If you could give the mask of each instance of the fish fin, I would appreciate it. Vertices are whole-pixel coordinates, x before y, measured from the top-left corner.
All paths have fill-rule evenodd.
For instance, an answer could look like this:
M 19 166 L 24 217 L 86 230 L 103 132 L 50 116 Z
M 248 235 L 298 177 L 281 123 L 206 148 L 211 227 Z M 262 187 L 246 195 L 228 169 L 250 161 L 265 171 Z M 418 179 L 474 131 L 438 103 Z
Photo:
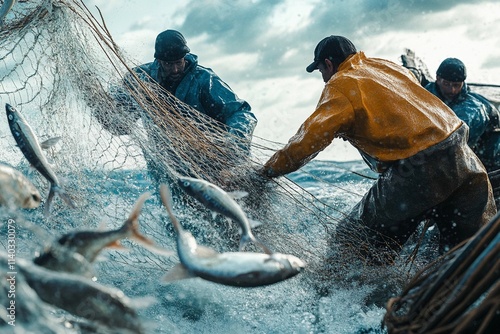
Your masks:
M 40 143 L 40 147 L 45 150 L 46 150 L 52 147 L 57 144 L 62 137 L 59 136 L 57 137 L 50 138 Z
M 173 256 L 174 252 L 164 249 L 155 245 L 155 242 L 145 236 L 139 232 L 139 225 L 138 218 L 141 211 L 144 203 L 151 195 L 149 192 L 146 192 L 137 200 L 132 211 L 127 220 L 124 224 L 122 228 L 127 230 L 131 233 L 130 238 L 141 244 L 145 248 L 154 253 L 165 256 Z
M 51 185 L 47 198 L 44 204 L 44 216 L 47 217 L 49 217 L 51 204 L 53 200 L 55 192 L 55 186 L 53 185 Z
M 270 255 L 274 253 L 266 246 L 266 245 L 256 238 L 254 236 L 250 237 L 245 235 L 241 237 L 239 245 L 239 252 L 243 252 L 246 246 L 247 245 L 251 242 L 252 242 L 263 250 L 266 254 Z
M 259 226 L 262 225 L 262 222 L 256 220 L 248 219 L 249 223 L 251 228 L 254 228 Z
M 236 200 L 239 199 L 243 198 L 247 196 L 248 196 L 248 192 L 242 191 L 231 191 L 233 192 L 228 192 L 228 195 L 231 197 Z
M 155 243 L 150 239 L 143 235 L 135 228 L 134 228 L 132 232 L 131 240 L 132 239 L 136 241 L 142 245 L 147 246 L 153 246 Z
M 161 280 L 168 283 L 185 279 L 193 278 L 197 277 L 188 271 L 186 267 L 180 263 L 178 263 L 168 271 L 164 277 Z

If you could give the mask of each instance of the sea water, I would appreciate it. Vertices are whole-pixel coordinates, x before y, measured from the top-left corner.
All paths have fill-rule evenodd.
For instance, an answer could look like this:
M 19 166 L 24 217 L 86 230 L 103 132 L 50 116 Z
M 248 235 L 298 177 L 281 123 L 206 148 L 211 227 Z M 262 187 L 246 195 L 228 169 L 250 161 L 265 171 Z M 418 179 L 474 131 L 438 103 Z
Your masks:
M 381 323 L 385 312 L 384 304 L 387 299 L 399 292 L 400 286 L 389 286 L 387 282 L 377 280 L 357 279 L 359 268 L 351 266 L 338 271 L 333 279 L 321 271 L 307 270 L 288 280 L 268 286 L 251 288 L 240 288 L 225 286 L 197 278 L 165 284 L 161 279 L 177 258 L 164 262 L 146 252 L 137 252 L 136 247 L 128 252 L 117 250 L 104 250 L 95 265 L 96 271 L 96 281 L 101 284 L 118 288 L 131 298 L 147 333 L 384 333 Z M 347 212 L 363 195 L 373 182 L 373 175 L 362 161 L 339 162 L 315 160 L 297 172 L 290 174 L 289 178 L 310 193 L 340 212 Z M 21 224 L 17 231 L 18 257 L 30 260 L 46 244 L 48 239 L 54 239 L 69 228 L 60 224 L 72 224 L 74 229 L 78 229 L 79 222 L 65 222 L 61 215 L 50 224 L 50 234 L 39 232 L 34 224 L 24 230 Z M 120 197 L 133 189 L 118 189 L 117 184 L 125 177 L 136 179 L 134 187 L 145 188 L 150 185 L 145 171 L 115 172 L 116 185 L 108 178 L 109 193 L 99 195 L 110 200 L 106 210 L 128 212 L 131 208 L 111 198 Z M 47 304 L 49 312 L 43 316 L 64 333 L 85 332 L 77 323 L 87 323 L 82 320 Z M 149 205 L 150 215 L 140 218 L 141 230 L 146 232 L 155 216 L 159 218 L 167 216 L 160 204 L 153 208 Z M 306 234 L 303 242 L 322 242 L 323 235 L 311 228 L 300 231 Z M 165 245 L 175 248 L 170 229 L 159 229 L 156 239 L 164 237 Z M 176 210 L 182 223 L 186 223 L 190 209 L 177 205 Z M 193 232 L 199 243 L 209 242 L 211 236 L 206 236 L 201 229 Z M 285 231 L 278 232 L 284 242 L 289 237 Z M 2 326 L 2 333 L 14 330 L 12 326 Z M 104 333 L 109 330 L 100 325 L 91 324 Z M 17 329 L 28 328 L 26 323 L 19 322 Z M 4 212 L 2 220 L 7 220 L 10 214 Z M 1 240 L 2 248 L 6 249 L 6 240 Z M 255 227 L 254 233 L 259 236 L 259 227 Z M 6 225 L 2 223 L 2 236 Z M 299 250 L 295 256 L 302 257 Z M 40 332 L 52 332 L 47 329 Z M 314 225 L 313 219 L 308 224 Z M 120 225 L 122 221 L 112 225 Z

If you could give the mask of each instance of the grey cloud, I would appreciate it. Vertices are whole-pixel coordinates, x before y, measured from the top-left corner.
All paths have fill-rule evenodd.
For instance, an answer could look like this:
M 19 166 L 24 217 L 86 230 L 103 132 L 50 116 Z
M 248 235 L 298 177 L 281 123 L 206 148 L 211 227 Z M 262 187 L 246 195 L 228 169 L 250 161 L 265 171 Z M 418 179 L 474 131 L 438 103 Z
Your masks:
M 290 75 L 290 70 L 296 75 L 296 69 L 304 68 L 312 60 L 314 47 L 321 38 L 333 34 L 343 35 L 351 39 L 361 49 L 366 45 L 372 44 L 380 34 L 393 31 L 424 31 L 441 25 L 448 26 L 449 22 L 425 19 L 427 15 L 441 13 L 463 4 L 478 4 L 492 2 L 484 0 L 461 0 L 457 1 L 441 0 L 434 1 L 420 0 L 341 0 L 317 2 L 315 8 L 307 19 L 312 22 L 306 27 L 284 34 L 277 38 L 269 33 L 271 14 L 278 6 L 285 2 L 281 0 L 263 1 L 241 1 L 189 1 L 177 15 L 186 18 L 178 28 L 188 39 L 204 34 L 208 34 L 208 44 L 217 46 L 224 54 L 249 53 L 258 54 L 258 65 L 252 68 L 252 78 L 258 78 Z M 384 49 L 401 52 L 405 45 L 386 45 Z M 285 60 L 282 56 L 290 49 L 298 49 L 297 53 Z M 196 53 L 196 49 L 201 46 L 191 45 L 191 49 Z M 472 26 L 469 33 L 474 34 Z M 457 17 L 457 21 L 465 19 Z M 203 64 L 203 58 L 199 61 Z
M 500 67 L 500 55 L 491 55 L 483 62 L 482 67 L 487 68 L 485 69 L 498 68 Z

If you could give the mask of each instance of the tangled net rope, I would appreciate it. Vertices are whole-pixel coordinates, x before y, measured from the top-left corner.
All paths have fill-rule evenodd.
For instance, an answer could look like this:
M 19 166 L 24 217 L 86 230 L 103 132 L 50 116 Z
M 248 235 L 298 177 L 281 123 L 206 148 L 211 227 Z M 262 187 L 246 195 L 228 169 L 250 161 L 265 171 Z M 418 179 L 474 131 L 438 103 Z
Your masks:
M 389 333 L 493 333 L 497 328 L 500 317 L 500 214 L 498 214 L 473 237 L 456 247 L 439 260 L 431 264 L 415 276 L 400 296 L 389 300 L 384 321 Z
M 228 133 L 222 124 L 183 103 L 154 83 L 141 80 L 131 68 L 139 64 L 132 59 L 115 43 L 102 18 L 97 19 L 80 0 L 39 0 L 16 3 L 0 30 L 0 96 L 2 104 L 9 103 L 21 111 L 41 138 L 63 137 L 57 145 L 46 153 L 57 172 L 65 181 L 64 187 L 79 207 L 73 211 L 57 200 L 51 217 L 47 222 L 38 210 L 27 214 L 26 225 L 30 221 L 38 228 L 31 227 L 38 236 L 36 240 L 51 241 L 55 225 L 62 226 L 60 232 L 71 229 L 95 228 L 104 220 L 116 225 L 122 223 L 136 199 L 146 190 L 157 192 L 149 177 L 146 159 L 154 162 L 156 169 L 173 184 L 181 174 L 205 179 L 227 190 L 244 190 L 250 194 L 240 202 L 250 218 L 263 222 L 257 232 L 260 239 L 276 251 L 299 255 L 311 270 L 325 265 L 323 258 L 330 248 L 329 237 L 334 234 L 338 222 L 349 208 L 320 200 L 287 178 L 263 181 L 256 171 L 281 144 L 254 136 L 251 142 Z M 185 223 L 201 243 L 208 243 L 219 250 L 238 245 L 238 233 L 209 218 L 209 213 L 198 205 L 196 209 L 201 214 L 193 219 L 193 210 L 187 213 L 178 208 L 181 218 L 186 217 Z M 141 215 L 141 227 L 147 235 L 165 248 L 174 248 L 175 235 L 168 222 L 164 208 L 145 206 Z M 102 265 L 104 269 L 118 264 L 135 265 L 154 270 L 162 270 L 172 265 L 171 260 L 153 255 L 132 244 L 133 253 L 117 253 L 115 259 Z M 20 170 L 29 171 L 26 161 L 15 144 L 6 122 L 0 122 L 2 159 Z M 113 97 L 117 87 L 131 97 L 141 113 L 140 121 Z M 359 229 L 346 236 L 350 240 L 335 240 L 359 246 L 366 237 L 363 233 L 377 233 Z M 30 178 L 39 189 L 47 189 L 46 180 L 36 173 L 30 173 Z M 127 135 L 114 135 L 119 129 L 127 129 Z M 349 195 L 345 189 L 340 189 L 343 195 Z M 379 254 L 383 258 L 395 256 Z
M 229 190 L 244 190 L 250 194 L 240 202 L 249 217 L 263 223 L 254 234 L 275 251 L 297 255 L 306 262 L 311 273 L 326 265 L 322 259 L 329 248 L 328 237 L 334 233 L 338 221 L 349 208 L 320 200 L 285 177 L 264 183 L 255 171 L 281 144 L 253 136 L 252 143 L 228 133 L 221 124 L 181 102 L 157 85 L 140 80 L 132 69 L 137 64 L 116 45 L 102 18 L 96 19 L 80 0 L 34 0 L 16 3 L 0 29 L 0 103 L 10 103 L 23 113 L 41 140 L 61 136 L 61 141 L 46 153 L 58 176 L 65 180 L 64 187 L 78 207 L 72 210 L 56 199 L 50 219 L 43 217 L 42 210 L 7 213 L 28 231 L 19 241 L 24 256 L 30 257 L 58 236 L 73 229 L 95 229 L 103 220 L 116 227 L 122 224 L 136 199 L 146 190 L 156 192 L 155 186 L 148 177 L 146 158 L 155 162 L 158 171 L 174 182 L 180 174 L 202 178 Z M 210 214 L 199 205 L 184 211 L 185 203 L 181 199 L 176 208 L 179 219 L 195 236 L 200 243 L 221 251 L 234 250 L 239 242 L 238 232 L 211 218 Z M 174 264 L 172 259 L 158 256 L 133 244 L 126 244 L 133 252 L 114 252 L 110 254 L 111 261 L 100 262 L 99 267 L 103 273 L 119 272 L 123 266 L 136 267 L 145 273 L 163 272 Z M 165 211 L 157 200 L 156 206 L 146 204 L 140 217 L 141 231 L 163 247 L 173 249 L 175 244 L 175 234 L 168 222 Z M 1 160 L 26 173 L 39 190 L 48 189 L 46 180 L 37 173 L 32 172 L 14 141 L 6 121 L 0 123 Z M 118 105 L 112 95 L 117 86 L 131 96 L 142 113 L 140 121 L 123 106 Z M 358 245 L 364 236 L 354 231 L 345 242 Z M 130 129 L 127 135 L 113 135 L 116 129 Z M 343 196 L 362 196 L 340 188 Z M 391 303 L 393 308 L 406 300 Z M 245 148 L 250 145 L 250 154 Z M 131 84 L 123 85 L 124 80 Z
M 258 230 L 259 238 L 280 252 L 299 254 L 311 266 L 319 262 L 326 245 L 325 236 L 331 233 L 342 211 L 319 200 L 287 178 L 264 183 L 255 171 L 282 144 L 255 137 L 252 142 L 229 134 L 219 122 L 202 114 L 180 101 L 157 85 L 140 80 L 131 68 L 138 65 L 116 45 L 102 18 L 96 19 L 81 0 L 40 0 L 16 3 L 7 17 L 0 31 L 0 96 L 2 104 L 9 103 L 22 112 L 41 140 L 61 136 L 60 142 L 46 153 L 57 174 L 65 180 L 64 187 L 77 205 L 77 210 L 72 210 L 56 199 L 50 220 L 46 221 L 38 211 L 27 213 L 29 221 L 38 226 L 36 240 L 52 241 L 52 229 L 58 226 L 64 230 L 94 228 L 103 220 L 119 225 L 124 220 L 137 197 L 146 190 L 157 192 L 148 177 L 145 155 L 174 184 L 179 174 L 203 178 L 228 190 L 244 190 L 250 194 L 240 203 L 249 216 L 264 223 Z M 146 234 L 163 246 L 173 248 L 175 244 L 173 231 L 168 228 L 164 209 L 159 206 L 143 208 L 141 225 Z M 6 122 L 0 122 L 2 160 L 27 173 L 39 190 L 48 189 L 46 180 L 37 173 L 30 172 L 26 161 L 16 146 Z M 196 222 L 186 222 L 201 242 L 209 242 L 220 247 L 237 245 L 238 234 L 229 232 L 227 226 L 218 226 L 208 219 L 208 213 Z M 132 265 L 139 263 L 156 269 L 171 265 L 170 259 L 156 257 L 131 244 L 135 252 L 117 255 L 116 261 Z M 132 97 L 141 113 L 141 120 L 118 104 L 111 94 L 117 87 Z M 113 135 L 116 129 L 130 129 L 127 135 Z M 149 258 L 145 265 L 142 257 Z M 104 266 L 114 266 L 111 261 Z M 306 229 L 313 232 L 305 234 Z

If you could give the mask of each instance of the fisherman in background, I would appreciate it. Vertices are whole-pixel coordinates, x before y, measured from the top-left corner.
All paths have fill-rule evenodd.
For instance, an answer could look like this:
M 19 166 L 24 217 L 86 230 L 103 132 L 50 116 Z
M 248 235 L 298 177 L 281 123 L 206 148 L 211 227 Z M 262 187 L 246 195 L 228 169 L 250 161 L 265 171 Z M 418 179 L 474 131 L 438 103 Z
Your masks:
M 456 58 L 447 58 L 439 66 L 436 73 L 436 80 L 425 85 L 425 88 L 435 95 L 454 111 L 457 116 L 469 126 L 469 135 L 468 144 L 473 150 L 483 163 L 489 172 L 500 169 L 500 116 L 498 111 L 486 98 L 479 94 L 471 92 L 469 88 L 465 82 L 467 75 L 466 67 L 462 61 Z
M 485 168 L 467 144 L 468 127 L 436 97 L 423 88 L 410 71 L 395 63 L 382 59 L 366 57 L 363 51 L 358 52 L 350 40 L 341 36 L 329 36 L 319 42 L 314 52 L 314 61 L 306 68 L 307 72 L 319 70 L 326 85 L 314 112 L 301 126 L 285 147 L 275 153 L 265 164 L 260 172 L 267 177 L 274 178 L 293 172 L 305 165 L 337 137 L 348 141 L 357 148 L 370 167 L 379 174 L 378 179 L 346 218 L 338 223 L 335 243 L 341 243 L 340 250 L 349 249 L 374 264 L 389 264 L 423 219 L 428 219 L 437 224 L 440 234 L 440 247 L 443 252 L 471 236 L 496 213 L 492 191 Z
M 160 33 L 156 38 L 155 45 L 154 61 L 137 67 L 133 69 L 142 81 L 147 81 L 153 80 L 166 90 L 183 102 L 191 106 L 200 112 L 220 122 L 229 133 L 243 139 L 247 143 L 243 150 L 249 150 L 250 141 L 257 122 L 249 104 L 237 96 L 225 82 L 210 69 L 199 65 L 197 55 L 191 53 L 184 37 L 180 32 L 173 30 L 167 30 Z M 136 121 L 142 114 L 126 89 L 115 87 L 112 94 L 118 104 L 131 113 Z M 125 135 L 130 133 L 130 127 L 135 123 L 129 121 L 125 124 L 118 124 L 114 122 L 110 122 L 106 115 L 96 114 L 97 119 L 112 133 L 116 135 Z M 165 182 L 171 184 L 170 180 L 165 180 L 166 174 L 153 158 L 146 157 L 149 171 L 154 180 L 159 184 Z M 130 74 L 126 74 L 124 81 L 125 86 L 131 84 Z

